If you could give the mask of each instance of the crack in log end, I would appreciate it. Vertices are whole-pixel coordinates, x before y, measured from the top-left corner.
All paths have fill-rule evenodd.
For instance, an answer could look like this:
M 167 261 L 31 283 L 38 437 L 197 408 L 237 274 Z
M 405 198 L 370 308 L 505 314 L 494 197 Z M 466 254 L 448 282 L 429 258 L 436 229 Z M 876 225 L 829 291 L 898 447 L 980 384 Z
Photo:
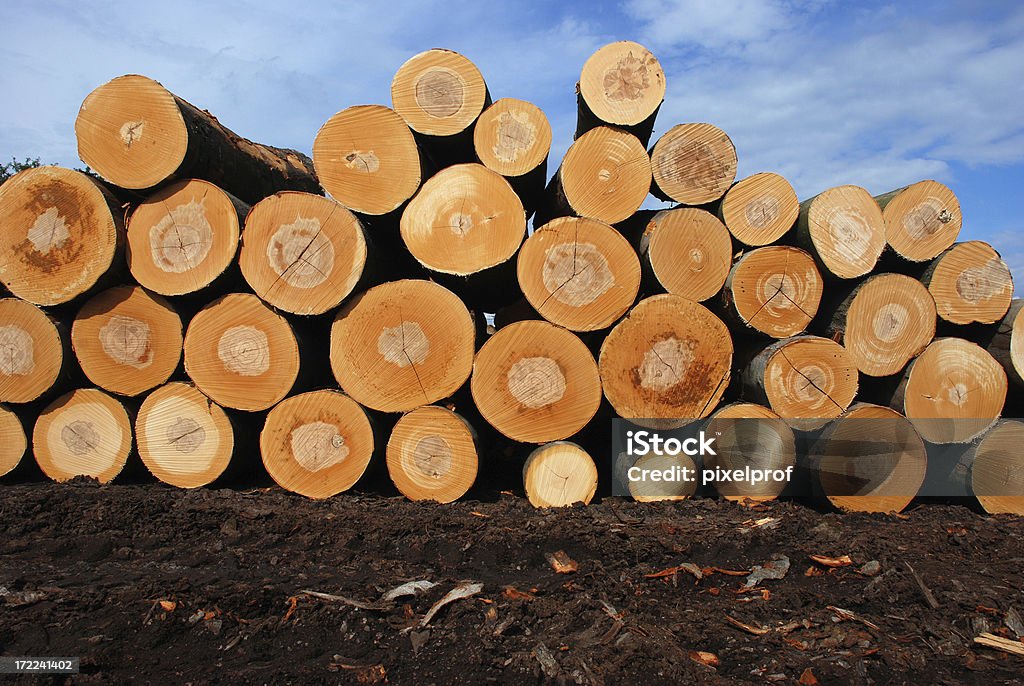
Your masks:
M 495 137 L 496 141 L 492 149 L 495 158 L 505 163 L 514 163 L 522 153 L 529 151 L 536 138 L 536 128 L 527 115 L 507 111 L 501 113 L 495 131 Z
M 596 301 L 615 285 L 615 279 L 606 258 L 596 245 L 589 243 L 562 243 L 547 249 L 542 270 L 542 278 L 545 288 L 550 294 L 541 307 L 551 298 L 571 307 L 584 307 Z
M 605 97 L 611 102 L 634 101 L 642 98 L 644 93 L 650 85 L 649 70 L 644 61 L 634 56 L 633 52 L 629 51 L 626 56 L 622 57 L 613 67 L 606 70 L 603 76 L 603 87 Z
M 347 167 L 351 169 L 369 174 L 376 173 L 380 168 L 380 161 L 373 151 L 353 151 L 344 157 L 345 161 Z
M 298 215 L 293 223 L 281 225 L 268 242 L 266 251 L 268 262 L 281 280 L 296 288 L 303 289 L 315 288 L 328 279 L 334 268 L 335 250 L 332 241 L 322 232 L 320 219 L 316 218 L 304 218 Z
M 309 472 L 319 472 L 341 463 L 347 458 L 351 451 L 338 427 L 334 424 L 318 420 L 310 423 L 296 425 L 289 434 L 290 448 L 293 458 L 304 469 Z
M 909 321 L 909 311 L 902 303 L 890 302 L 880 307 L 873 317 L 873 331 L 875 338 L 887 344 L 893 344 L 904 335 Z
M 417 80 L 415 87 L 415 99 L 420 108 L 429 116 L 440 119 L 448 118 L 458 113 L 462 108 L 465 101 L 465 84 L 461 76 L 450 69 L 437 67 L 426 70 Z
M 73 454 L 79 456 L 91 453 L 95 451 L 100 442 L 100 437 L 92 422 L 81 420 L 76 420 L 65 425 L 61 430 L 61 440 Z
M 448 442 L 442 437 L 436 434 L 423 437 L 418 441 L 409 456 L 412 460 L 403 460 L 407 472 L 418 474 L 428 480 L 437 480 L 446 476 L 451 472 L 453 461 L 453 451 Z
M 557 403 L 564 397 L 567 387 L 567 383 L 564 371 L 557 361 L 547 357 L 537 357 L 521 358 L 512 364 L 507 374 L 507 388 L 512 397 L 521 404 L 530 409 L 539 409 Z
M 218 342 L 217 351 L 219 358 L 227 370 L 240 376 L 250 377 L 259 376 L 270 369 L 270 345 L 266 333 L 261 330 L 251 326 L 242 325 L 229 328 L 222 334 Z
M 902 221 L 904 230 L 912 239 L 921 240 L 929 237 L 942 230 L 945 224 L 949 223 L 953 217 L 938 198 L 928 197 L 906 212 Z
M 644 354 L 641 364 L 637 369 L 639 383 L 643 388 L 658 392 L 662 392 L 679 383 L 686 375 L 694 359 L 697 346 L 695 341 L 688 339 L 680 340 L 672 335 L 657 342 Z
M 214 233 L 207 217 L 203 199 L 181 204 L 169 210 L 149 231 L 150 253 L 154 265 L 164 272 L 179 274 L 196 268 L 206 259 L 212 246 Z
M 190 417 L 182 417 L 178 416 L 173 424 L 169 425 L 166 430 L 166 440 L 176 451 L 186 454 L 193 453 L 206 442 L 206 432 L 203 426 Z
M 35 369 L 34 350 L 34 340 L 30 334 L 22 328 L 11 324 L 0 326 L 0 375 L 7 376 L 25 376 L 32 373 Z
M 26 237 L 36 251 L 45 254 L 62 247 L 71 236 L 64 218 L 60 214 L 57 207 L 51 207 L 39 215 L 33 225 L 27 232 Z
M 109 358 L 118 364 L 130 366 L 137 369 L 148 368 L 154 361 L 151 345 L 151 329 L 147 322 L 131 317 L 115 314 L 109 320 L 98 332 L 99 341 L 104 352 Z
M 386 361 L 399 367 L 404 368 L 423 363 L 426 359 L 430 350 L 430 342 L 423 329 L 419 323 L 414 321 L 402 321 L 398 327 L 385 327 L 378 338 L 377 345 L 378 352 L 383 356 Z
M 134 143 L 138 141 L 142 138 L 145 126 L 145 121 L 127 121 L 121 127 L 119 133 L 122 141 L 126 149 L 130 149 Z
M 758 229 L 762 229 L 772 223 L 778 218 L 780 210 L 779 203 L 775 197 L 769 196 L 765 196 L 754 199 L 745 206 L 745 217 L 748 224 L 752 227 Z

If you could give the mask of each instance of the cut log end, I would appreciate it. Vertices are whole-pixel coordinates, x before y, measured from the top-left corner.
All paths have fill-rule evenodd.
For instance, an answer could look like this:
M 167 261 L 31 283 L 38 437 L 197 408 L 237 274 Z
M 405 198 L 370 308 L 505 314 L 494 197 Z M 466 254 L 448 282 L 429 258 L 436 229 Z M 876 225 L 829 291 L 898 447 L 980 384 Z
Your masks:
M 386 450 L 388 472 L 393 482 L 400 492 L 413 501 L 430 500 L 442 503 L 452 502 L 463 496 L 476 480 L 478 465 L 478 457 L 473 430 L 466 420 L 459 415 L 442 407 L 426 406 L 405 414 L 393 428 Z
M 697 208 L 678 208 L 659 212 L 650 220 L 641 240 L 641 253 L 653 276 L 667 292 L 700 302 L 709 299 L 721 290 L 729 273 L 732 260 L 732 245 L 727 228 L 713 215 Z
M 512 98 L 504 98 L 497 101 L 485 110 L 477 122 L 474 131 L 474 145 L 477 157 L 486 167 L 506 177 L 518 177 L 533 171 L 546 161 L 551 147 L 552 133 L 550 125 L 542 110 L 529 102 Z
M 245 222 L 244 238 L 239 260 L 243 275 L 257 295 L 272 306 L 291 313 L 306 315 L 321 314 L 338 306 L 353 290 L 361 279 L 367 260 L 367 244 L 362 226 L 354 214 L 335 201 L 308 193 L 284 192 L 267 198 L 254 205 Z
M 799 220 L 801 232 L 806 233 L 811 247 L 826 268 L 837 277 L 847 279 L 863 276 L 874 268 L 885 246 L 885 225 L 881 209 L 867 191 L 857 186 L 848 185 L 832 188 L 803 203 Z
M 263 304 L 256 296 L 247 294 L 229 294 L 208 305 L 191 320 L 184 341 L 185 369 L 202 392 L 222 406 L 249 411 L 265 410 L 284 398 L 294 385 L 299 369 L 299 351 L 293 331 L 287 321 Z
M 664 99 L 666 88 L 665 74 L 656 57 L 642 45 L 631 41 L 618 41 L 604 46 L 589 57 L 583 66 L 579 82 L 579 92 L 590 111 L 600 121 L 621 126 L 633 126 L 645 121 L 656 112 Z
M 679 501 L 692 497 L 696 492 L 698 480 L 655 481 L 648 478 L 627 481 L 628 491 L 635 501 L 642 502 Z M 664 473 L 668 470 L 682 469 L 696 470 L 699 466 L 686 454 L 668 455 L 652 452 L 635 459 L 631 466 L 643 477 L 645 469 Z
M 56 305 L 70 301 L 92 288 L 114 265 L 116 252 L 123 238 L 123 222 L 114 200 L 98 183 L 83 173 L 58 167 L 45 166 L 22 171 L 0 186 L 0 222 L 4 227 L 0 244 L 0 275 L 4 284 L 14 295 L 39 305 Z
M 582 447 L 570 442 L 558 441 L 537 448 L 528 456 L 523 469 L 524 488 L 530 503 L 537 508 L 569 506 L 579 502 L 589 504 L 597 490 L 598 472 L 593 459 Z
M 0 302 L 0 402 L 23 403 L 36 400 L 54 385 L 64 364 L 65 351 L 57 326 L 41 309 L 27 302 L 14 298 L 2 298 Z
M 899 256 L 913 262 L 922 262 L 934 258 L 953 245 L 962 227 L 962 216 L 959 201 L 953 192 L 943 184 L 929 179 L 878 197 L 879 202 L 882 206 L 887 242 Z
M 517 271 L 519 284 L 530 305 L 548 321 L 575 331 L 593 331 L 609 327 L 623 315 L 633 303 L 639 290 L 641 275 L 640 264 L 634 250 L 620 233 L 608 225 L 593 219 L 566 217 L 553 220 L 534 232 L 523 245 L 518 258 Z
M 383 106 L 370 105 L 350 107 L 334 115 L 320 128 L 313 145 L 313 161 L 321 183 L 334 199 L 354 211 L 369 215 L 382 215 L 397 209 L 416 192 L 422 180 L 421 161 L 416 142 L 406 123 L 395 111 Z
M 205 180 L 189 179 L 174 183 L 150 196 L 133 211 L 128 224 L 127 258 L 130 270 L 139 284 L 157 293 L 171 296 L 189 294 L 207 287 L 226 271 L 235 259 L 239 241 L 241 217 L 249 207 Z
M 977 447 L 971 470 L 972 491 L 984 510 L 991 514 L 1024 514 L 1024 463 L 1022 459 L 1021 446 L 1024 442 L 1024 422 L 1014 421 L 1003 421 L 998 424 L 982 438 Z
M 282 488 L 315 499 L 325 498 L 350 489 L 365 472 L 374 450 L 374 438 L 371 425 L 363 408 L 342 393 L 330 390 L 320 390 L 289 397 L 274 407 L 268 414 L 260 438 L 260 448 L 264 464 L 269 474 Z
M 721 129 L 707 123 L 678 124 L 662 136 L 655 144 L 651 151 L 650 156 L 656 195 L 687 205 L 700 205 L 712 202 L 722 197 L 734 182 L 738 164 L 736 151 L 731 140 Z
M 84 373 L 93 383 L 110 392 L 127 396 L 136 396 L 167 381 L 180 362 L 182 343 L 182 323 L 177 313 L 163 298 L 147 293 L 143 288 L 135 286 L 119 286 L 99 293 L 84 304 L 75 318 L 71 333 L 72 346 Z
M 28 447 L 26 433 L 21 421 L 15 413 L 0 404 L 0 477 L 12 472 L 19 464 L 24 456 Z
M 468 379 L 472 369 L 475 340 L 475 329 L 472 317 L 462 301 L 447 289 L 428 281 L 404 280 L 380 285 L 355 297 L 337 315 L 331 331 L 331 366 L 340 387 L 362 405 L 384 412 L 403 412 L 449 397 Z
M 999 255 L 989 244 L 982 241 L 970 241 L 955 245 L 937 258 L 922 277 L 935 301 L 939 317 L 954 324 L 965 324 L 976 323 L 989 324 L 1000 320 L 1008 311 L 1013 295 L 1013 281 L 1009 268 Z
M 773 470 L 785 470 L 796 465 L 796 444 L 792 428 L 769 408 L 754 403 L 738 402 L 723 406 L 711 415 L 704 432 L 715 437 L 716 454 L 704 457 L 705 468 L 711 469 L 736 470 L 749 466 L 754 469 Z M 766 480 L 756 484 L 745 481 L 716 483 L 717 492 L 728 500 L 750 505 L 775 499 L 788 486 L 785 480 Z
M 633 134 L 601 125 L 585 133 L 572 144 L 564 157 L 558 176 L 568 205 L 579 215 L 614 224 L 629 218 L 639 209 L 649 192 L 651 181 L 651 161 L 640 142 Z
M 121 472 L 127 460 L 132 444 L 132 429 L 129 417 L 122 404 L 102 391 L 95 389 L 79 389 L 60 397 L 42 411 L 35 425 L 32 442 L 34 455 L 42 471 L 54 481 L 66 481 L 78 476 L 92 477 L 102 483 L 108 483 Z
M 720 204 L 719 215 L 734 238 L 745 245 L 756 247 L 768 245 L 778 240 L 792 228 L 799 214 L 799 202 L 793 188 L 784 177 L 773 173 L 759 173 L 739 181 L 727 191 Z
M 149 471 L 162 482 L 181 488 L 195 488 L 212 483 L 224 472 L 230 461 L 234 448 L 234 432 L 229 419 L 221 408 L 188 383 L 173 382 L 158 388 L 145 399 L 139 410 L 135 424 L 139 455 Z
M 446 168 L 428 180 L 402 213 L 401 232 L 405 244 L 416 259 L 430 270 L 447 274 L 467 276 L 507 262 L 520 246 L 526 233 L 526 218 L 522 203 L 508 182 L 500 175 L 479 164 L 462 164 Z
M 804 331 L 816 315 L 823 293 L 823 281 L 812 257 L 798 248 L 784 246 L 766 246 L 745 254 L 733 266 L 725 286 L 726 305 L 732 307 L 740 320 L 747 325 L 771 337 L 781 339 L 796 335 Z
M 471 126 L 483 111 L 488 99 L 486 83 L 478 68 L 468 59 L 457 52 L 441 49 L 433 49 L 418 54 L 405 62 L 399 69 L 392 80 L 391 91 L 394 109 L 414 131 L 430 136 L 451 136 L 462 132 Z

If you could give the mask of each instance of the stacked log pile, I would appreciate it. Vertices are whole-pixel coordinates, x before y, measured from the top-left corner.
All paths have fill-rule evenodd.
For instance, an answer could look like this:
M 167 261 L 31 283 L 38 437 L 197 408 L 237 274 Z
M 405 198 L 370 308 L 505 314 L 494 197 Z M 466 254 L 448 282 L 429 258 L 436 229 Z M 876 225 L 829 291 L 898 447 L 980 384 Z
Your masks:
M 263 468 L 283 488 L 318 499 L 348 490 L 379 460 L 407 497 L 449 502 L 465 495 L 498 454 L 520 451 L 525 495 L 538 507 L 590 502 L 605 474 L 608 427 L 616 416 L 643 426 L 701 426 L 721 436 L 725 448 L 708 466 L 793 466 L 799 440 L 814 440 L 806 467 L 823 495 L 840 508 L 898 512 L 924 482 L 930 447 L 963 444 L 961 463 L 984 509 L 1024 513 L 1024 456 L 1016 449 L 1024 424 L 1009 420 L 1024 400 L 1024 322 L 1008 268 L 990 244 L 957 241 L 963 218 L 952 190 L 930 179 L 874 197 L 856 184 L 830 188 L 802 202 L 781 175 L 765 171 L 737 181 L 737 152 L 727 134 L 711 123 L 678 123 L 650 142 L 667 86 L 661 65 L 645 47 L 625 40 L 602 47 L 581 68 L 576 138 L 547 181 L 552 131 L 541 109 L 510 96 L 493 101 L 483 76 L 470 59 L 448 50 L 426 50 L 399 67 L 392 84 L 392 107 L 356 104 L 333 115 L 311 141 L 312 156 L 250 142 L 150 78 L 128 75 L 100 86 L 85 99 L 75 125 L 80 156 L 100 177 L 52 166 L 23 171 L 0 187 L 0 278 L 10 294 L 0 302 L 0 476 L 33 457 L 46 476 L 61 481 L 85 474 L 106 483 L 122 472 L 133 450 L 158 480 L 185 489 L 214 483 L 233 462 L 252 473 L 258 461 L 244 439 L 258 433 Z M 900 427 L 900 440 L 868 456 L 857 448 L 870 422 L 882 418 Z M 749 503 L 778 497 L 781 488 L 732 485 L 721 496 Z M 757 441 L 732 433 L 742 418 L 762 419 Z M 685 486 L 675 494 L 634 492 L 638 499 L 689 497 Z M 672 205 L 657 211 L 642 209 L 652 195 Z

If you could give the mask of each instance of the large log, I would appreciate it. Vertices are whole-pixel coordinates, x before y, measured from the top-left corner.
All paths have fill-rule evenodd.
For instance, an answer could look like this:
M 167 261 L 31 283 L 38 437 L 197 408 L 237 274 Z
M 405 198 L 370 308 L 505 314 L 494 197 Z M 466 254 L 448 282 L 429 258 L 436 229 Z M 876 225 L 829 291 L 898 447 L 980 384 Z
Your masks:
M 961 459 L 961 463 L 969 467 L 971 492 L 985 511 L 991 514 L 1009 514 L 1024 515 L 1024 461 L 1021 447 L 1024 443 L 1024 422 L 1007 420 L 1001 420 L 970 447 Z
M 592 457 L 579 445 L 566 441 L 557 441 L 539 447 L 532 451 L 524 463 L 523 472 L 524 489 L 529 502 L 536 508 L 565 507 L 581 502 L 588 505 L 596 492 L 598 481 L 598 471 Z
M 651 191 L 656 197 L 689 205 L 704 205 L 720 199 L 734 182 L 738 163 L 735 148 L 730 138 L 722 130 L 711 124 L 701 123 L 675 125 L 657 141 L 650 152 L 653 180 Z
M 474 130 L 474 147 L 478 161 L 507 179 L 522 201 L 528 217 L 534 213 L 543 193 L 546 178 L 547 162 L 552 140 L 552 131 L 547 118 L 541 109 L 529 102 L 512 98 L 504 98 L 495 102 L 480 115 Z
M 710 415 L 704 429 L 706 434 L 715 437 L 715 454 L 703 456 L 703 464 L 706 469 L 741 470 L 748 466 L 760 470 L 785 470 L 796 466 L 797 458 L 795 437 L 792 428 L 774 412 L 768 408 L 754 403 L 736 402 L 721 407 Z M 766 479 L 758 483 L 743 480 L 716 482 L 715 487 L 718 493 L 728 500 L 750 505 L 775 499 L 784 491 L 788 483 L 784 480 Z
M 298 375 L 300 364 L 299 348 L 294 332 L 286 319 L 272 310 L 251 294 L 234 293 L 219 298 L 201 310 L 189 323 L 184 340 L 185 371 L 201 391 L 222 406 L 249 411 L 265 410 L 282 400 L 292 389 Z
M 619 324 L 614 327 L 601 345 L 599 367 L 605 395 L 620 417 L 631 419 L 665 420 L 669 424 L 706 417 L 718 403 L 729 383 L 733 351 L 733 343 L 725 324 L 702 305 L 677 295 L 661 294 L 640 301 Z
M 816 316 L 823 292 L 823 281 L 812 257 L 801 249 L 788 246 L 766 246 L 745 253 L 734 263 L 725 282 L 721 299 L 726 319 L 778 339 L 787 338 L 802 333 Z
M 875 197 L 883 212 L 887 243 L 897 255 L 911 262 L 923 262 L 934 258 L 952 246 L 960 231 L 962 224 L 962 216 L 959 202 L 955 194 L 943 184 L 930 180 L 925 180 Z
M 644 273 L 649 283 L 666 291 L 699 302 L 707 300 L 720 292 L 730 271 L 732 260 L 732 243 L 727 229 L 713 214 L 697 208 L 676 208 L 656 213 L 646 226 L 639 242 L 639 250 Z
M 337 201 L 308 193 L 284 192 L 266 198 L 255 205 L 246 218 L 239 261 L 243 276 L 255 293 L 271 306 L 287 312 L 304 315 L 318 315 L 335 308 L 362 283 L 367 263 L 367 242 L 362 225 L 356 216 Z
M 612 325 L 633 305 L 640 287 L 641 275 L 640 263 L 631 245 L 617 230 L 598 220 L 573 217 L 563 217 L 551 221 L 538 229 L 526 240 L 520 251 L 517 264 L 517 277 L 522 292 L 532 307 L 548 321 L 575 331 L 591 331 L 604 329 Z
M 832 188 L 802 203 L 796 227 L 796 239 L 799 245 L 814 256 L 830 274 L 841 279 L 851 279 L 866 275 L 874 268 L 885 246 L 885 225 L 881 209 L 867 191 L 858 186 L 846 185 Z
M 78 476 L 89 476 L 104 484 L 110 481 L 123 471 L 132 446 L 132 426 L 128 413 L 122 403 L 98 389 L 79 389 L 59 397 L 42 411 L 34 427 L 32 443 L 34 457 L 45 475 L 56 481 L 66 481 Z
M 656 116 L 665 96 L 666 82 L 664 71 L 655 56 L 640 44 L 630 41 L 619 41 L 604 46 L 589 57 L 584 64 L 577 87 L 578 112 L 575 138 L 579 138 L 592 129 L 603 124 L 624 128 L 634 135 L 646 146 L 652 133 Z
M 151 189 L 169 180 L 200 178 L 211 182 L 248 203 L 253 203 L 282 189 L 319 193 L 320 189 L 310 159 L 300 152 L 258 144 L 243 138 L 226 128 L 213 116 L 170 92 L 154 80 L 138 75 L 124 75 L 98 87 L 85 98 L 75 122 L 79 156 L 87 165 L 116 186 L 131 189 Z
M 405 280 L 379 285 L 354 297 L 339 310 L 331 330 L 330 359 L 335 378 L 343 390 L 360 404 L 381 412 L 404 412 L 449 397 L 466 382 L 472 370 L 475 341 L 475 327 L 473 319 L 463 302 L 454 294 L 441 286 L 427 281 Z
M 234 428 L 223 409 L 192 385 L 180 382 L 173 382 L 161 386 L 148 395 L 139 408 L 135 422 L 135 431 L 139 455 L 149 471 L 162 482 L 181 488 L 194 488 L 210 484 L 223 474 L 231 460 L 235 444 Z
M 235 260 L 238 249 L 242 223 L 250 209 L 248 205 L 209 182 L 197 179 L 186 179 L 171 184 L 149 196 L 133 210 L 128 221 L 127 261 L 132 275 L 140 285 L 162 295 L 173 296 L 227 289 L 237 286 L 239 281 Z
M 0 278 L 12 294 L 39 305 L 55 305 L 71 301 L 108 280 L 122 265 L 124 234 L 123 209 L 105 187 L 86 174 L 54 166 L 44 166 L 23 171 L 0 185 L 0 224 L 5 228 L 0 234 Z
M 1013 296 L 1013 281 L 1009 268 L 992 246 L 982 241 L 969 241 L 957 244 L 945 251 L 929 264 L 920 278 L 935 299 L 938 316 L 948 322 L 961 325 L 974 323 L 991 324 L 1003 318 L 1007 312 Z
M 778 174 L 768 172 L 755 174 L 736 183 L 726 192 L 719 206 L 718 215 L 734 238 L 744 245 L 755 247 L 765 246 L 777 241 L 793 227 L 799 215 L 800 206 L 795 191 L 787 180 Z
M 52 392 L 59 392 L 59 386 L 66 388 L 74 363 L 68 332 L 63 324 L 49 316 L 36 306 L 17 298 L 2 298 L 0 302 L 0 403 L 27 403 L 38 399 Z
M 0 477 L 9 474 L 19 465 L 27 450 L 28 445 L 25 430 L 21 420 L 15 412 L 0 404 Z
M 878 274 L 869 277 L 860 283 L 829 312 L 825 314 L 825 335 L 843 345 L 849 353 L 860 372 L 872 377 L 883 377 L 899 373 L 910 360 L 920 354 L 935 336 L 936 322 L 935 302 L 925 287 L 917 280 L 901 274 Z
M 277 405 L 268 413 L 260 438 L 260 449 L 264 465 L 276 483 L 287 490 L 315 499 L 326 498 L 351 488 L 365 472 L 374 451 L 375 443 L 373 429 L 364 409 L 349 397 L 335 390 L 318 390 L 289 397 Z
M 1024 308 L 1024 299 L 1014 299 L 1006 314 L 999 323 L 997 328 L 987 343 L 987 350 L 1003 367 L 1007 374 L 1008 379 L 1018 390 L 1024 390 L 1024 316 L 1020 316 Z
M 743 370 L 742 381 L 744 397 L 755 402 L 764 403 L 794 428 L 806 431 L 821 428 L 831 419 L 845 412 L 855 398 L 858 387 L 858 371 L 849 353 L 835 341 L 815 336 L 796 336 L 770 344 L 757 354 Z
M 93 384 L 118 395 L 136 396 L 166 382 L 178 366 L 181 358 L 183 329 L 181 319 L 173 307 L 161 297 L 149 293 L 139 286 L 118 286 L 99 293 L 84 304 L 75 318 L 71 332 L 72 347 L 83 371 Z
M 413 135 L 406 123 L 395 111 L 380 105 L 352 106 L 335 114 L 319 129 L 313 144 L 313 160 L 321 182 L 331 197 L 355 212 L 368 215 L 384 215 L 400 207 L 416 192 L 425 176 L 419 150 Z
M 411 500 L 428 500 L 444 503 L 452 502 L 463 496 L 476 480 L 478 468 L 478 452 L 475 432 L 467 420 L 460 415 L 446 408 L 431 405 L 418 408 L 402 416 L 393 428 L 386 449 L 387 468 L 392 481 L 401 493 Z
M 582 429 L 595 416 L 601 401 L 601 382 L 597 365 L 585 344 L 571 332 L 544 321 L 523 321 L 508 325 L 491 336 L 480 349 L 473 366 L 471 389 L 476 406 L 485 420 L 502 434 L 516 441 L 542 443 L 568 438 Z

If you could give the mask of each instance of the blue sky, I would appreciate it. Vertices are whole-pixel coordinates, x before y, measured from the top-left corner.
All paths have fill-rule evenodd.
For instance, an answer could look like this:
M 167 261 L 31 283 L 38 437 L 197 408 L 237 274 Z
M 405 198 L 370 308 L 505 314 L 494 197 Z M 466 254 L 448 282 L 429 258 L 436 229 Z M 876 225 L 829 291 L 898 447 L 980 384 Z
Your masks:
M 234 131 L 259 142 L 309 151 L 318 128 L 333 113 L 353 104 L 390 103 L 390 78 L 405 59 L 431 46 L 460 50 L 481 68 L 494 98 L 510 96 L 534 101 L 549 115 L 554 131 L 551 169 L 571 142 L 575 121 L 575 83 L 586 57 L 607 41 L 635 39 L 652 49 L 665 67 L 668 89 L 654 136 L 676 123 L 708 121 L 729 132 L 739 152 L 740 176 L 776 170 L 791 180 L 802 200 L 838 183 L 860 184 L 876 194 L 928 177 L 947 183 L 960 197 L 965 220 L 961 238 L 991 241 L 1024 284 L 1024 216 L 1018 206 L 1024 179 L 1024 2 L 830 2 L 826 0 L 646 0 L 569 2 L 553 5 L 512 0 L 502 3 L 399 0 L 382 4 L 320 1 L 127 3 L 4 0 L 0 13 L 0 158 L 38 156 L 48 162 L 79 166 L 72 126 L 81 101 L 92 88 L 122 73 L 145 73 L 198 106 L 209 109 Z

